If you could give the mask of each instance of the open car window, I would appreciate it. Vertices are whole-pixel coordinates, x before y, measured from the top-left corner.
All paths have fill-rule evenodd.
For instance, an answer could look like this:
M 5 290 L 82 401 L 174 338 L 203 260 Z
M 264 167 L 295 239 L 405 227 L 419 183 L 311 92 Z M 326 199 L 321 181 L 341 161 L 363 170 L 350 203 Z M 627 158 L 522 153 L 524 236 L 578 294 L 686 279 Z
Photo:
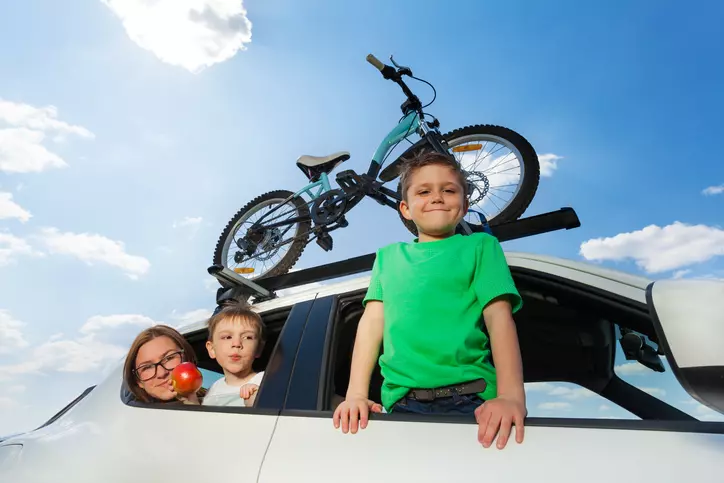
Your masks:
M 683 411 L 669 398 L 660 398 L 655 385 L 628 384 L 629 378 L 620 378 L 614 367 L 626 360 L 621 355 L 619 326 L 631 331 L 636 330 L 652 338 L 654 332 L 646 305 L 601 290 L 547 274 L 513 268 L 513 277 L 524 300 L 523 308 L 515 316 L 523 361 L 529 417 L 603 419 L 692 420 L 691 412 Z M 361 304 L 362 294 L 355 293 L 339 297 L 333 331 L 330 366 L 327 372 L 326 398 L 321 407 L 327 410 L 334 409 L 343 399 L 347 388 L 356 328 L 363 311 Z M 376 363 L 371 379 L 369 393 L 371 400 L 380 401 L 381 374 Z M 682 388 L 679 392 L 671 390 L 682 400 L 686 398 Z M 674 378 L 671 384 L 678 384 Z
M 677 380 L 665 356 L 659 356 L 664 372 L 658 372 L 634 360 L 627 360 L 622 348 L 618 344 L 616 355 L 616 364 L 614 368 L 616 375 L 626 382 L 680 410 L 699 420 L 706 421 L 724 421 L 724 415 L 703 405 L 690 396 Z M 658 349 L 656 343 L 650 342 L 653 347 Z
M 613 419 L 642 419 L 587 388 L 568 382 L 534 382 L 524 384 L 525 388 L 528 417 L 557 418 Z

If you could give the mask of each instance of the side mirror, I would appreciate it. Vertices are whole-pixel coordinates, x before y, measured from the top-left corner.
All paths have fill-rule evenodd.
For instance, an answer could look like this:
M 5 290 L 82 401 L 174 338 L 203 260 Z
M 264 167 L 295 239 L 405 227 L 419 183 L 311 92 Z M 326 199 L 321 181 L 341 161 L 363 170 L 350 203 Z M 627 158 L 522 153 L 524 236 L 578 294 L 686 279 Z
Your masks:
M 660 346 L 664 351 L 673 372 L 684 389 L 697 401 L 724 414 L 724 281 L 708 280 L 661 280 L 648 285 L 646 293 L 646 300 Z

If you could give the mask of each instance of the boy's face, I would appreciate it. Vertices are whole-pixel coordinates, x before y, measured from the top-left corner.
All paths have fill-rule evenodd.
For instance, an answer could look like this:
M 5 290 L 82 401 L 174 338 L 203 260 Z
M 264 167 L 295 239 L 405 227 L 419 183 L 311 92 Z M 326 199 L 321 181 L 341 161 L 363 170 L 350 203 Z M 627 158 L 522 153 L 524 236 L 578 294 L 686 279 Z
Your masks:
M 468 204 L 463 194 L 463 188 L 460 184 L 458 177 L 452 169 L 444 165 L 432 164 L 420 168 L 413 172 L 407 192 L 407 200 L 401 202 L 400 211 L 405 218 L 414 222 L 423 241 L 427 237 L 435 238 L 449 236 L 454 233 L 456 226 L 467 212 Z
M 261 344 L 256 326 L 252 321 L 241 319 L 227 319 L 220 322 L 215 328 L 211 341 L 207 341 L 206 347 L 210 357 L 216 359 L 224 371 L 236 375 L 243 375 L 251 369 L 254 360 L 261 350 Z

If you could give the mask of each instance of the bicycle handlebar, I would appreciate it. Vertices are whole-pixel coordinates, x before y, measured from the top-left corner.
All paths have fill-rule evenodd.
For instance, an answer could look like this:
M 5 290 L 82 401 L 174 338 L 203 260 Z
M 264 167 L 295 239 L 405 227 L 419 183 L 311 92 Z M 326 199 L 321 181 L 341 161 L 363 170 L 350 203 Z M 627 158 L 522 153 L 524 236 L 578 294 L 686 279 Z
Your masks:
M 412 92 L 402 79 L 403 74 L 411 76 L 412 74 L 409 68 L 403 67 L 396 69 L 393 67 L 383 63 L 372 54 L 368 54 L 366 57 L 367 62 L 368 62 L 380 71 L 385 79 L 391 80 L 399 85 L 408 99 L 409 104 L 407 106 L 403 105 L 403 112 L 406 112 L 405 109 L 410 108 L 417 110 L 422 108 L 420 101 Z
M 384 69 L 385 65 L 378 59 L 372 54 L 368 54 L 366 58 L 366 60 L 376 68 L 381 71 Z

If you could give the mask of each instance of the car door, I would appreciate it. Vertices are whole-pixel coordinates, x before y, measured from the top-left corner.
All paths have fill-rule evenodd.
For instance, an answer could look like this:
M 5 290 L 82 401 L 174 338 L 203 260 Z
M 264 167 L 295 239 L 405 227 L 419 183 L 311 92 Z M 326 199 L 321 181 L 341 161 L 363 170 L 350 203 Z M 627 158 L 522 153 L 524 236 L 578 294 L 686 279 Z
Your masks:
M 345 297 L 331 296 L 315 300 L 300 346 L 286 401 L 264 461 L 259 481 L 265 483 L 288 481 L 336 482 L 403 481 L 429 482 L 461 480 L 507 482 L 534 481 L 577 482 L 644 481 L 681 482 L 695 477 L 697 482 L 719 482 L 724 471 L 724 423 L 700 422 L 620 380 L 614 373 L 605 389 L 597 388 L 593 379 L 584 383 L 623 408 L 638 413 L 643 419 L 626 419 L 555 417 L 528 417 L 526 423 L 524 444 L 509 443 L 505 449 L 483 448 L 477 441 L 477 425 L 472 419 L 459 416 L 424 417 L 388 414 L 374 414 L 367 428 L 353 435 L 334 430 L 330 400 L 331 360 L 345 355 L 335 345 L 335 324 L 346 303 Z M 527 270 L 524 283 L 520 272 L 514 272 L 517 284 L 555 284 L 560 304 L 567 292 L 576 293 L 581 304 L 599 307 L 609 315 L 627 317 L 632 309 L 646 312 L 646 307 L 630 300 L 617 300 L 617 294 L 571 282 L 563 277 Z M 605 281 L 608 290 L 616 282 Z M 345 295 L 361 298 L 362 293 Z
M 184 405 L 176 406 L 128 404 L 121 400 L 121 367 L 117 370 L 59 420 L 40 429 L 7 442 L 13 444 L 12 463 L 0 468 L 0 481 L 18 483 L 71 481 L 75 483 L 120 482 L 183 482 L 200 481 L 255 482 L 285 398 L 296 353 L 312 302 L 298 303 L 292 308 L 280 334 L 266 369 L 254 408 L 239 408 Z

